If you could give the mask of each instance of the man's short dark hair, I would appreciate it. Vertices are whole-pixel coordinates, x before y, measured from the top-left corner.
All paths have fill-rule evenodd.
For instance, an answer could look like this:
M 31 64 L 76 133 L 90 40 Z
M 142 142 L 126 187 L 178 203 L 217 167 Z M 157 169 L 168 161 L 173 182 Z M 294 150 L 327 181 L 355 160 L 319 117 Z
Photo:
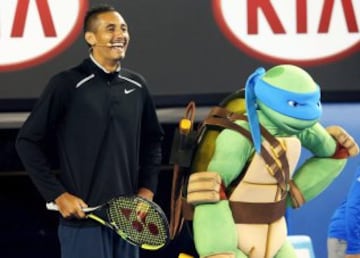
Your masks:
M 94 22 L 99 14 L 107 12 L 110 12 L 117 11 L 114 7 L 109 5 L 103 4 L 104 5 L 99 5 L 88 10 L 85 16 L 83 26 L 83 31 L 84 33 L 88 31 L 94 31 Z

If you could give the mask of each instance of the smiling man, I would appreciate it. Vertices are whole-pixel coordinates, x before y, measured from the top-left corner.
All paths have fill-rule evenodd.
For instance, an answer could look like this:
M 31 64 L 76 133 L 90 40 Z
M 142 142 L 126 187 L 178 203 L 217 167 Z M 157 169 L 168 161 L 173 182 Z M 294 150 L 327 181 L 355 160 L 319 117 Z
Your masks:
M 20 157 L 33 182 L 47 202 L 54 201 L 60 210 L 59 236 L 62 258 L 113 258 L 118 257 L 139 258 L 139 250 L 134 246 L 130 245 L 108 229 L 86 218 L 82 208 L 100 205 L 117 196 L 124 195 L 138 195 L 151 200 L 156 190 L 161 159 L 161 143 L 163 132 L 159 123 L 151 96 L 144 78 L 135 72 L 122 68 L 120 62 L 125 56 L 130 38 L 127 25 L 120 13 L 110 6 L 99 6 L 88 11 L 84 21 L 84 38 L 90 49 L 90 56 L 77 66 L 61 72 L 52 77 L 30 115 L 19 132 L 16 145 Z M 47 148 L 57 149 L 61 172 L 56 176 L 51 170 Z
M 92 56 L 96 61 L 110 72 L 112 72 L 119 68 L 119 60 L 124 58 L 126 53 L 127 47 L 129 43 L 130 37 L 128 30 L 128 27 L 123 17 L 118 12 L 110 11 L 96 14 L 94 14 L 95 20 L 90 14 L 88 19 L 85 22 L 85 26 L 84 30 L 85 34 L 85 39 L 91 49 Z

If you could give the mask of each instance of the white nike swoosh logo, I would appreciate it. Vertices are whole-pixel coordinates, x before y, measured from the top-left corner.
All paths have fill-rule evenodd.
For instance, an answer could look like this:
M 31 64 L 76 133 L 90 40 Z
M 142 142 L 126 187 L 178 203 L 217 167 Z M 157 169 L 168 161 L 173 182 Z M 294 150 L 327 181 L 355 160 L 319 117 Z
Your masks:
M 130 90 L 126 89 L 124 91 L 125 94 L 129 94 L 134 91 L 135 91 L 134 87 L 133 89 L 128 89 Z

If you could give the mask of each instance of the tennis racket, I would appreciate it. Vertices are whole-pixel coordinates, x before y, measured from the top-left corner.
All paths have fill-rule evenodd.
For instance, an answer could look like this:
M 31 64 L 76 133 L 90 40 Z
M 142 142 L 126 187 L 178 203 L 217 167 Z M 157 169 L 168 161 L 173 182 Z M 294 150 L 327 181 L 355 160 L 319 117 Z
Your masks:
M 138 196 L 121 196 L 112 199 L 106 203 L 100 206 L 84 208 L 83 210 L 86 214 L 87 218 L 92 219 L 116 232 L 122 238 L 132 244 L 138 246 L 143 249 L 150 250 L 157 250 L 165 246 L 169 240 L 169 227 L 167 218 L 160 206 L 153 202 Z M 59 210 L 56 204 L 52 202 L 46 204 L 48 210 Z

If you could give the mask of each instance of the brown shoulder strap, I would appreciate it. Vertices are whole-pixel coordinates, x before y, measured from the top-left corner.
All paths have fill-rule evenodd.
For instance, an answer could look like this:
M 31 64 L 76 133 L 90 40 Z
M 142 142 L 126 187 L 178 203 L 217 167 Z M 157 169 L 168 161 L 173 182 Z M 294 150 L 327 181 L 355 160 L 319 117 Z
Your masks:
M 238 120 L 248 121 L 247 116 L 243 115 L 245 114 L 240 114 L 232 112 L 223 107 L 215 106 L 217 107 L 213 107 L 209 113 L 208 117 L 214 117 L 212 116 L 218 117 L 225 118 L 233 122 L 233 121 Z M 278 140 L 272 135 L 268 132 L 266 128 L 265 128 L 260 124 L 261 131 L 262 135 L 270 144 L 274 149 L 275 151 L 280 153 L 280 152 L 284 151 Z
M 169 224 L 170 238 L 174 239 L 179 232 L 181 231 L 184 220 L 184 218 L 182 215 L 182 197 L 183 187 L 184 187 L 187 174 L 188 173 L 187 168 L 181 166 L 180 163 L 175 163 L 173 167 L 173 174 L 171 191 L 170 208 L 170 220 Z M 183 118 L 188 120 L 190 123 L 190 127 L 187 127 L 186 130 L 182 130 L 181 121 L 179 123 L 179 133 L 178 137 L 182 137 L 179 135 L 185 136 L 192 132 L 194 122 L 196 107 L 195 103 L 192 100 L 186 107 L 185 113 Z
M 238 125 L 232 121 L 224 117 L 218 117 L 212 116 L 204 119 L 203 124 L 203 126 L 214 126 L 224 128 L 231 129 L 238 132 L 244 136 L 251 142 L 252 140 L 250 132 L 244 128 Z
M 281 189 L 282 189 L 284 194 L 286 191 L 286 186 L 289 180 L 289 167 L 285 148 L 274 136 L 269 133 L 267 129 L 260 124 L 261 132 L 263 137 L 267 140 L 271 147 L 272 155 L 262 146 L 261 149 L 261 155 L 267 165 L 268 170 L 277 180 Z M 240 133 L 244 136 L 252 143 L 251 133 L 249 131 L 233 122 L 236 120 L 242 120 L 247 121 L 247 117 L 245 115 L 232 112 L 222 107 L 217 106 L 212 108 L 208 115 L 203 122 L 203 126 L 214 126 L 226 128 L 231 129 Z

